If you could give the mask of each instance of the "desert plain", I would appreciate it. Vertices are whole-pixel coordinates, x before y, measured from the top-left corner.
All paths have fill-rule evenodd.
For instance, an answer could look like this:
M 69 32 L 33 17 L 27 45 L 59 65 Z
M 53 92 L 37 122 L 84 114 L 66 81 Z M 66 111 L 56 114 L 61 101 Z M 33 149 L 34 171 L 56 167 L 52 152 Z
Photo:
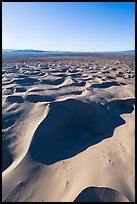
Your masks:
M 131 54 L 119 55 L 112 54 L 108 55 L 74 56 L 19 57 L 4 58 L 2 65 L 2 202 L 49 202 L 53 201 L 64 202 L 79 202 L 83 201 L 88 202 L 135 202 L 135 56 Z

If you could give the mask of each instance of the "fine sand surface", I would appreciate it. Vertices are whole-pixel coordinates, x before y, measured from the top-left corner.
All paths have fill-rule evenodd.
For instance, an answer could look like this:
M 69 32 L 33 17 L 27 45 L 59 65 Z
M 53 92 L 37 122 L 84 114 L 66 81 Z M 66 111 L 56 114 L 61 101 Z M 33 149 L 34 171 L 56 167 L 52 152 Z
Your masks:
M 2 78 L 2 168 L 2 202 L 38 202 L 62 201 L 79 202 L 83 201 L 88 202 L 135 202 L 135 89 L 135 77 L 134 55 L 116 56 L 73 57 L 58 57 L 15 59 L 13 60 L 3 61 Z

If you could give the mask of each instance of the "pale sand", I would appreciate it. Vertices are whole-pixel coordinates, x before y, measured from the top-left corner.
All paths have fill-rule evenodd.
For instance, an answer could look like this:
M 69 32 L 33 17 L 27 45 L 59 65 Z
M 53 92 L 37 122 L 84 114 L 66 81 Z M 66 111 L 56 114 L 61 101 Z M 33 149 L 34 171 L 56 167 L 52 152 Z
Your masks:
M 64 201 L 76 202 L 80 201 L 107 202 L 128 202 L 135 201 L 135 100 L 135 92 L 134 67 L 130 68 L 129 64 L 134 64 L 134 56 L 128 57 L 110 57 L 72 58 L 49 58 L 43 62 L 37 59 L 28 61 L 26 65 L 22 63 L 13 62 L 3 63 L 2 110 L 3 119 L 2 158 L 3 171 L 2 174 L 2 200 L 6 202 L 32 202 Z M 41 67 L 38 63 L 46 65 Z

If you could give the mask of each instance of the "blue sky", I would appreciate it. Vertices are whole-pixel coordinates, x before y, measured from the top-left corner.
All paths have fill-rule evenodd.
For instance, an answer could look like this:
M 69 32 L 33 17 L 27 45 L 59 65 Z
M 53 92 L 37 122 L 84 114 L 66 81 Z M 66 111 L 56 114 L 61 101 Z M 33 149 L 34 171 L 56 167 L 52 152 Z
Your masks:
M 61 51 L 103 51 L 126 50 L 135 49 L 135 3 L 121 2 L 73 2 L 6 2 L 2 2 L 2 49 L 36 49 L 54 51 L 52 50 Z

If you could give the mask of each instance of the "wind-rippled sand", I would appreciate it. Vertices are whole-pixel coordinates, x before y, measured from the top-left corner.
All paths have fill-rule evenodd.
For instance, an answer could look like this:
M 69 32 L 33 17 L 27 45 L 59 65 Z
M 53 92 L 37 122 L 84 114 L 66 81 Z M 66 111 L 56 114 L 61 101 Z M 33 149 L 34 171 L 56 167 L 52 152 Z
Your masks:
M 71 57 L 56 57 L 12 59 L 3 60 L 2 77 L 2 174 L 2 198 L 3 202 L 36 202 L 63 201 L 78 202 L 82 201 L 101 202 L 135 202 L 135 117 L 135 64 L 134 55 L 116 56 Z

